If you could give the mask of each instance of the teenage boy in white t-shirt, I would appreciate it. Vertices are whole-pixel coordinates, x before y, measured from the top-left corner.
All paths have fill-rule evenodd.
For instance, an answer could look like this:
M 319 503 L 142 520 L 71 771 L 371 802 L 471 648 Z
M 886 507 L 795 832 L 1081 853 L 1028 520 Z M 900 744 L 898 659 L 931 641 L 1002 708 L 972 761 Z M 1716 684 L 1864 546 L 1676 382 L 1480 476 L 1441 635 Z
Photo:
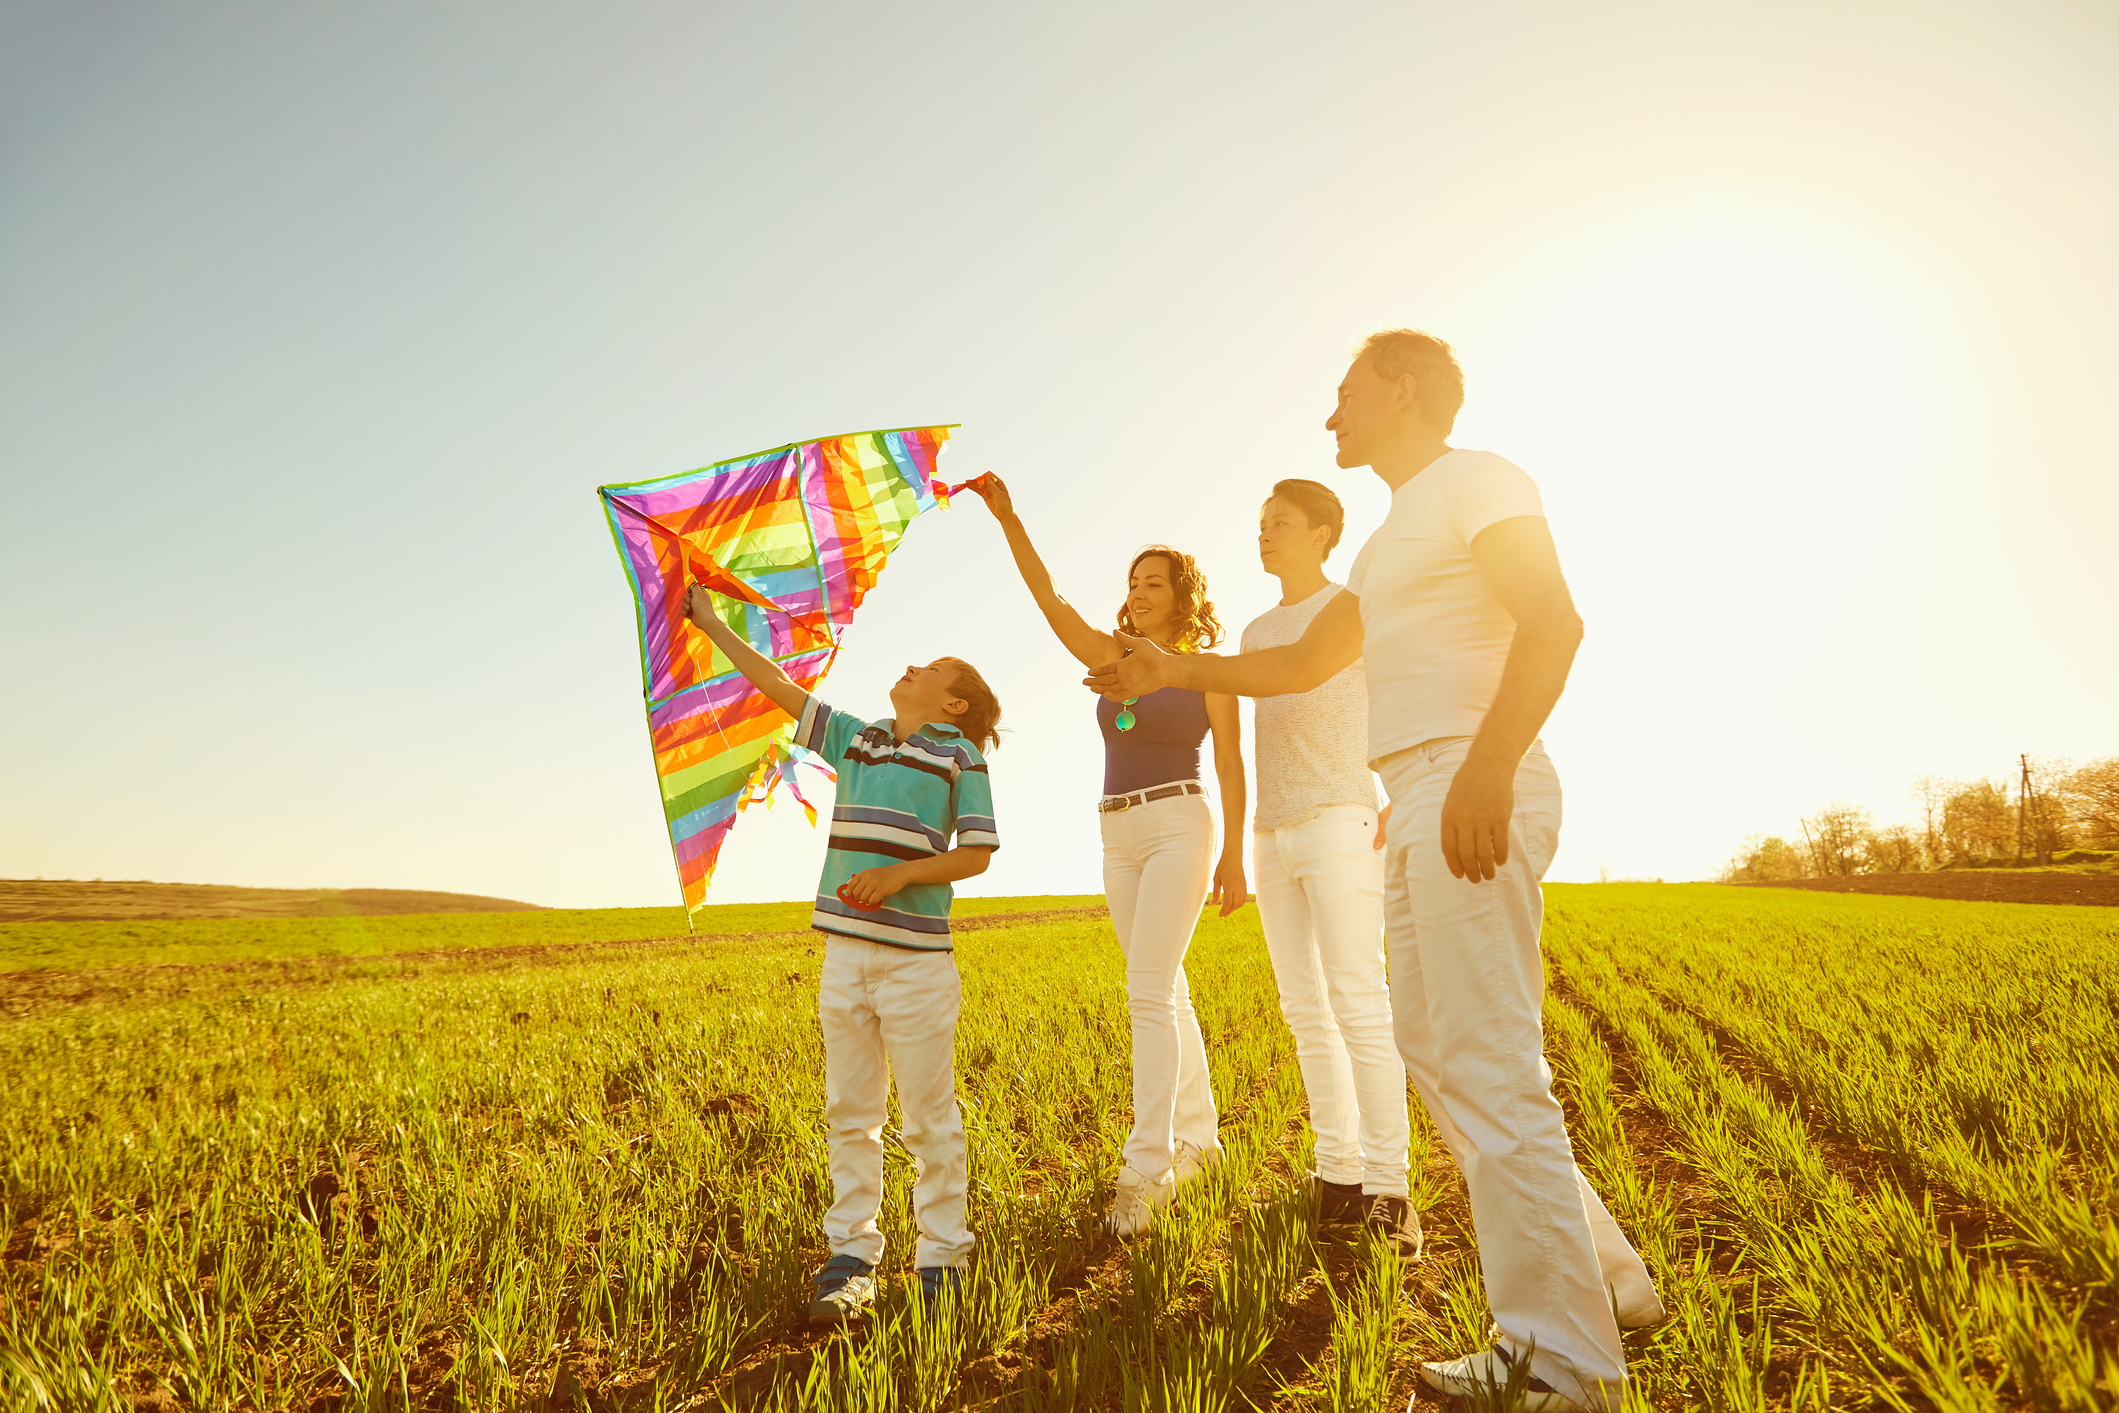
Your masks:
M 1283 1013 L 1293 1033 L 1309 1104 L 1322 1220 L 1364 1223 L 1381 1231 L 1403 1257 L 1416 1260 L 1422 1249 L 1421 1222 L 1409 1199 L 1406 1074 L 1394 1043 L 1384 948 L 1384 821 L 1366 748 L 1368 704 L 1364 666 L 1358 660 L 1310 691 L 1258 697 L 1255 708 L 1256 802 L 1253 837 L 1255 890 Z M 1313 480 L 1289 479 L 1278 482 L 1260 512 L 1258 543 L 1261 566 L 1281 582 L 1282 601 L 1243 630 L 1240 649 L 1248 653 L 1294 643 L 1342 588 L 1328 579 L 1322 566 L 1344 531 L 1344 508 L 1331 489 Z
M 1541 880 L 1558 844 L 1560 781 L 1537 736 L 1564 687 L 1582 631 L 1534 483 L 1520 468 L 1491 453 L 1454 449 L 1446 442 L 1463 396 L 1462 372 L 1446 342 L 1408 329 L 1370 337 L 1343 378 L 1330 419 L 1340 467 L 1370 466 L 1392 490 L 1391 511 L 1356 560 L 1345 591 L 1326 604 L 1297 644 L 1234 656 L 1181 658 L 1121 633 L 1130 656 L 1097 669 L 1086 682 L 1102 694 L 1129 697 L 1173 686 L 1253 697 L 1313 688 L 1359 658 L 1368 666 L 1370 759 L 1391 796 L 1386 921 L 1395 1034 L 1410 1077 L 1466 1178 L 1496 1340 L 1489 1349 L 1423 1365 L 1422 1380 L 1453 1397 L 1493 1396 L 1522 1374 L 1525 1413 L 1621 1408 L 1626 1373 L 1619 1331 L 1665 1318 L 1647 1270 L 1577 1166 L 1542 1049 Z

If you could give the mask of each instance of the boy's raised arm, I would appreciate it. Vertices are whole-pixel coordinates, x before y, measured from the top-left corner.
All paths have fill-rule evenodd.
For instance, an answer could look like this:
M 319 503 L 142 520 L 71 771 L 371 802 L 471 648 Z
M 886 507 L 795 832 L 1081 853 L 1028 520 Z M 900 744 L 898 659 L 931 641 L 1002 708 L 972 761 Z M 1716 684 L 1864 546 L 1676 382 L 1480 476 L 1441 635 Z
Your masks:
M 695 584 L 686 592 L 685 615 L 697 628 L 703 631 L 745 677 L 780 708 L 799 720 L 809 694 L 791 680 L 778 665 L 755 649 L 712 613 L 708 591 Z

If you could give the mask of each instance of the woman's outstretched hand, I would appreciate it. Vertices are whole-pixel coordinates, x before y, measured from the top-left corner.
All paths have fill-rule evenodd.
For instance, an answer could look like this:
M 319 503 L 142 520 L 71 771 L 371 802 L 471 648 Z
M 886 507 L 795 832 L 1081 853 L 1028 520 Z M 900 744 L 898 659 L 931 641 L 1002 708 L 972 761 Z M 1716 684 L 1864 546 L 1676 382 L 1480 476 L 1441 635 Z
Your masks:
M 1113 630 L 1110 636 L 1126 654 L 1117 661 L 1094 668 L 1082 682 L 1098 693 L 1119 702 L 1171 686 L 1171 664 L 1173 656 L 1148 639 Z
M 969 488 L 984 500 L 991 512 L 998 518 L 1012 516 L 1014 512 L 1012 497 L 1003 479 L 990 473 L 970 483 Z

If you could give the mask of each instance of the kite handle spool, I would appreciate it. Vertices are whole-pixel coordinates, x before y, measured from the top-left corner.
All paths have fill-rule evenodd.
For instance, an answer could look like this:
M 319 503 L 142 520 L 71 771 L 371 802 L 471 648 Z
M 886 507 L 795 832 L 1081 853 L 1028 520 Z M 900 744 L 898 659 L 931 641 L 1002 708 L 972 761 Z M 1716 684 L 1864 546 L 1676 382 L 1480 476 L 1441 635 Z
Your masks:
M 851 884 L 841 884 L 836 891 L 840 901 L 854 908 L 864 911 L 875 911 L 883 907 L 881 903 L 868 904 L 857 901 L 847 895 L 847 889 Z

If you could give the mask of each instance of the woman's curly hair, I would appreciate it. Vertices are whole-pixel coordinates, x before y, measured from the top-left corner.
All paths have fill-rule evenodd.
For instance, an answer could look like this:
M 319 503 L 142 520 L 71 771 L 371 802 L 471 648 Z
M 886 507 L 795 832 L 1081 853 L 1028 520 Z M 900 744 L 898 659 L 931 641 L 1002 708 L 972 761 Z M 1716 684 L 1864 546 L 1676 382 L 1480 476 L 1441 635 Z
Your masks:
M 1203 573 L 1192 556 L 1162 544 L 1153 544 L 1139 551 L 1129 565 L 1128 580 L 1144 559 L 1160 556 L 1168 559 L 1175 610 L 1180 624 L 1173 645 L 1181 652 L 1200 652 L 1216 647 L 1224 636 L 1213 605 L 1206 597 L 1207 583 Z M 1117 614 L 1117 624 L 1120 630 L 1133 636 L 1144 636 L 1130 619 L 1130 593 Z

